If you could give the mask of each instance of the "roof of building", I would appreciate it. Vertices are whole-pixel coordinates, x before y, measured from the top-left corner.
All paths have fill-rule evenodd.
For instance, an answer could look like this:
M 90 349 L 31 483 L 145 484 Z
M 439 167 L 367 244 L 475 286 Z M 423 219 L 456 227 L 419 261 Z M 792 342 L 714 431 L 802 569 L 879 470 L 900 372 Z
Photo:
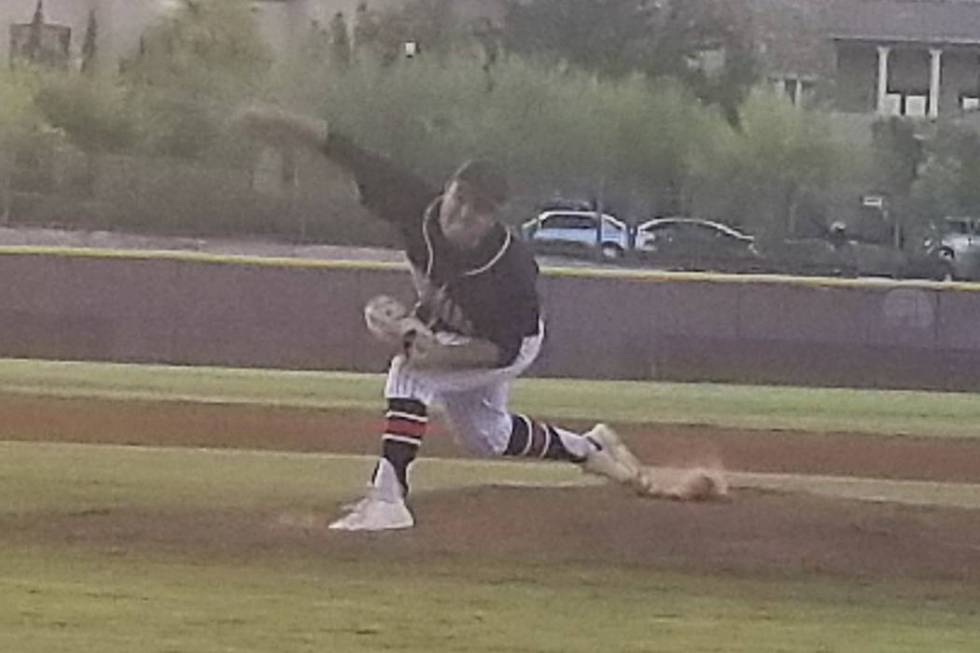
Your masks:
M 975 0 L 838 0 L 829 15 L 828 36 L 838 40 L 862 40 L 878 42 L 915 42 L 945 44 L 980 44 L 980 3 Z
M 747 6 L 752 15 L 753 29 L 766 74 L 778 76 L 788 75 L 821 77 L 830 73 L 833 62 L 832 44 L 827 37 L 826 29 L 829 9 L 837 0 L 747 0 Z

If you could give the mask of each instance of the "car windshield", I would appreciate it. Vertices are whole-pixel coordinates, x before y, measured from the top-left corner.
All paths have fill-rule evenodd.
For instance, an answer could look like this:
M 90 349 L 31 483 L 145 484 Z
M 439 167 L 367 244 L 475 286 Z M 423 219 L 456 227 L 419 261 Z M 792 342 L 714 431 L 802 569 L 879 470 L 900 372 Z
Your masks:
M 596 222 L 594 218 L 590 216 L 562 215 L 554 215 L 545 219 L 542 224 L 545 229 L 595 229 Z
M 668 233 L 690 238 L 707 240 L 728 239 L 740 241 L 751 242 L 753 237 L 738 232 L 724 225 L 705 222 L 678 222 L 665 222 L 657 224 L 648 224 L 640 227 L 642 232 L 652 234 L 661 234 Z

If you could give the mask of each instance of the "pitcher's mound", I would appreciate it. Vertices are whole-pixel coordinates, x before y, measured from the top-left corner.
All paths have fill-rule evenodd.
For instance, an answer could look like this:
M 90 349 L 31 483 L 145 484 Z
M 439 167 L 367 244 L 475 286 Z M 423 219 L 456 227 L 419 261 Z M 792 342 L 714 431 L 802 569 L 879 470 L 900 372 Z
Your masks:
M 885 504 L 833 499 L 809 495 L 738 489 L 726 501 L 689 503 L 641 498 L 615 486 L 547 488 L 490 486 L 420 495 L 412 502 L 418 523 L 410 546 L 418 545 L 453 554 L 553 561 L 585 561 L 711 571 L 825 572 L 850 576 L 918 576 L 980 579 L 980 511 Z

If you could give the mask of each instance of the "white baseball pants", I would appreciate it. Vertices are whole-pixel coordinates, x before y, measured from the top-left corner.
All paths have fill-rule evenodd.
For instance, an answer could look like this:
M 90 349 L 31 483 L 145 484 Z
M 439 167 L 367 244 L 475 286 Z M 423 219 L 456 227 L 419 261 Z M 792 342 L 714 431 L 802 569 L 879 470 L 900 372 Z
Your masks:
M 452 371 L 415 369 L 408 365 L 403 355 L 394 356 L 389 369 L 385 389 L 385 399 L 409 399 L 418 401 L 427 406 L 441 404 L 463 445 L 474 453 L 488 456 L 502 454 L 507 447 L 512 428 L 512 419 L 507 407 L 510 384 L 534 362 L 540 351 L 543 339 L 543 326 L 537 335 L 525 337 L 517 356 L 510 366 L 502 368 L 456 370 Z

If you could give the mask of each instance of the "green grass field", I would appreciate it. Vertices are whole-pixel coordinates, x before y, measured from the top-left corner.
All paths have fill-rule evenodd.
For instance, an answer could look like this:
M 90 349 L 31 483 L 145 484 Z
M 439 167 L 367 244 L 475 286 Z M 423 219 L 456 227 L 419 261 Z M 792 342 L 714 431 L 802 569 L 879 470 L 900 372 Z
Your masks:
M 523 566 L 396 565 L 376 562 L 326 564 L 315 560 L 209 564 L 163 559 L 121 559 L 82 553 L 55 555 L 49 552 L 7 551 L 1 564 L 0 645 L 5 651 L 53 653 L 87 651 L 110 653 L 326 651 L 554 651 L 745 652 L 976 652 L 977 622 L 973 605 L 954 599 L 928 599 L 926 594 L 882 599 L 880 587 L 843 587 L 824 583 L 776 582 L 630 573 L 598 567 L 570 567 L 544 570 Z
M 888 580 L 796 575 L 703 574 L 617 566 L 600 559 L 563 564 L 482 557 L 387 558 L 376 553 L 397 540 L 376 539 L 340 554 L 309 545 L 290 548 L 255 547 L 225 555 L 219 547 L 175 549 L 124 529 L 93 540 L 83 529 L 101 516 L 130 511 L 166 515 L 220 510 L 269 514 L 331 510 L 361 484 L 372 461 L 360 457 L 16 442 L 0 442 L 0 651 L 16 653 L 139 652 L 476 651 L 838 652 L 974 652 L 980 649 L 980 590 L 953 580 Z M 830 430 L 976 438 L 980 404 L 976 396 L 661 384 L 527 381 L 516 388 L 518 403 L 557 417 L 736 425 L 744 427 Z M 381 378 L 363 375 L 0 361 L 0 392 L 296 406 L 376 408 Z M 437 460 L 427 462 L 416 486 L 421 492 L 506 481 L 546 484 L 581 482 L 576 470 L 548 466 Z M 876 488 L 879 501 L 897 497 L 911 486 L 893 483 Z
M 719 425 L 740 428 L 975 438 L 980 436 L 980 396 L 974 394 L 698 384 L 540 379 L 519 379 L 512 394 L 515 408 L 554 418 L 600 420 L 617 422 Z M 300 407 L 363 409 L 377 412 L 383 385 L 382 375 L 325 372 L 301 372 L 194 367 L 152 366 L 0 359 L 0 391 L 40 395 L 234 403 Z
M 364 556 L 343 557 L 293 552 L 223 556 L 212 551 L 171 551 L 136 542 L 125 546 L 73 544 L 71 538 L 39 544 L 7 533 L 0 559 L 0 650 L 20 653 L 174 651 L 597 651 L 976 651 L 980 599 L 974 589 L 947 582 L 907 583 L 823 579 L 688 575 L 613 567 L 601 561 L 557 566 L 490 559 L 391 561 Z M 4 514 L 53 519 L 90 512 L 129 509 L 180 511 L 225 509 L 298 510 L 325 506 L 346 497 L 371 464 L 369 460 L 307 455 L 9 443 L 0 445 L 0 493 L 4 498 Z M 545 483 L 570 481 L 569 471 L 532 465 L 485 465 L 430 461 L 422 490 L 511 479 Z

